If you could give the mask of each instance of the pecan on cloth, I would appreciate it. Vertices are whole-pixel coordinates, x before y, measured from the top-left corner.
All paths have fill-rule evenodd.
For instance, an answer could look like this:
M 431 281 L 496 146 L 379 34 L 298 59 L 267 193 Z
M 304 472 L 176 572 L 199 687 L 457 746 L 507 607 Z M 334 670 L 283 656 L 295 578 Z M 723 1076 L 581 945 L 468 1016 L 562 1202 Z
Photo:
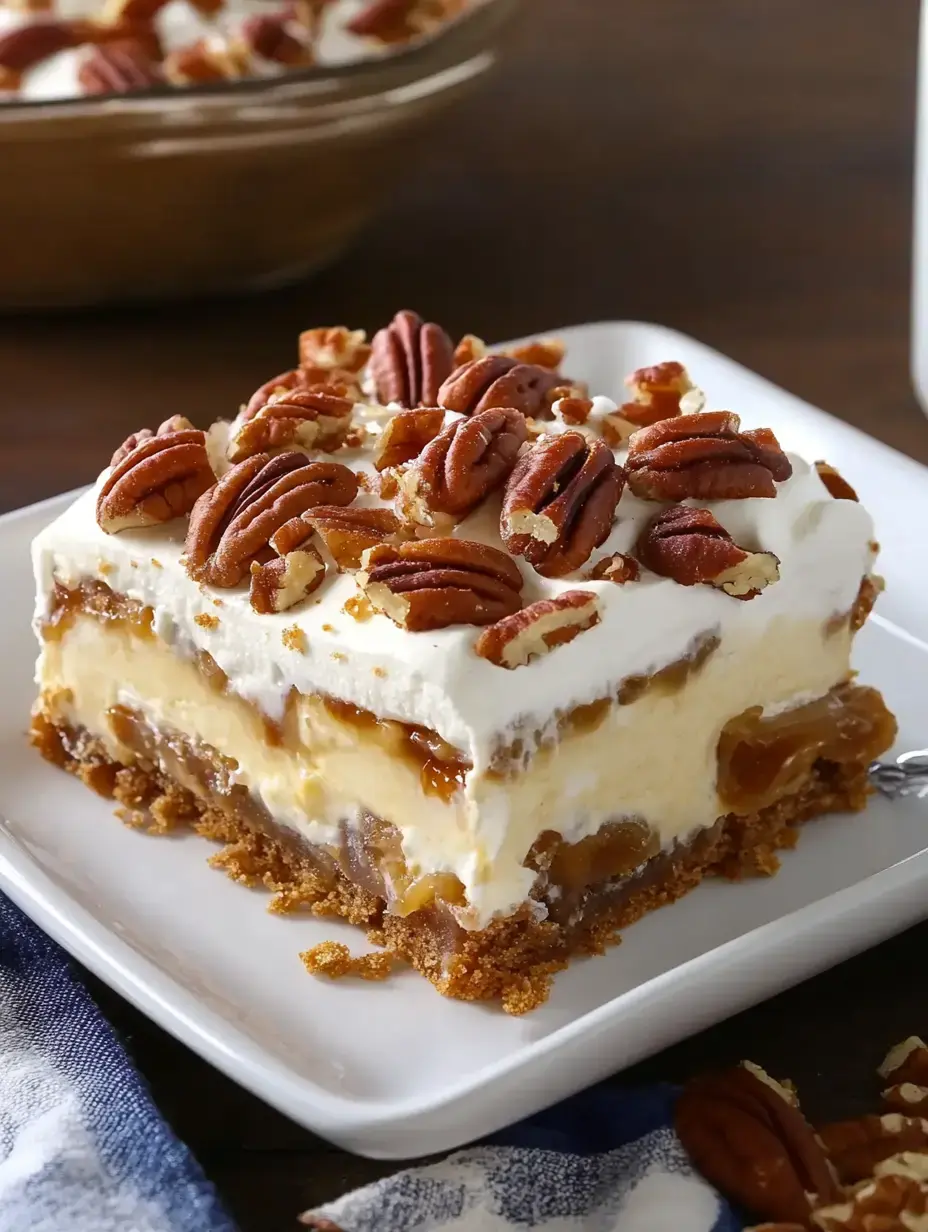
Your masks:
M 824 1151 L 791 1093 L 756 1067 L 747 1065 L 693 1080 L 685 1088 L 678 1101 L 675 1114 L 675 1128 L 682 1144 L 698 1169 L 720 1191 L 760 1218 L 807 1226 L 814 1204 L 835 1202 L 842 1196 Z
M 100 489 L 96 506 L 96 517 L 100 528 L 109 533 L 164 523 L 190 512 L 198 499 L 214 482 L 215 478 L 208 459 L 204 432 L 192 429 L 164 431 L 163 424 L 156 435 L 139 433 L 129 439 L 114 456 L 116 461 Z
M 272 449 L 293 448 L 307 450 L 317 449 L 332 452 L 344 443 L 351 421 L 353 400 L 324 390 L 297 388 L 273 393 L 253 414 L 243 413 L 230 439 L 228 455 L 231 462 L 238 462 L 255 454 Z
M 609 534 L 626 476 L 608 446 L 601 440 L 588 441 L 582 434 L 572 431 L 542 439 L 519 459 L 506 485 L 500 522 L 500 535 L 511 554 L 523 556 L 542 576 L 560 577 L 580 567 Z
M 452 370 L 454 348 L 450 337 L 442 327 L 434 323 L 425 323 L 419 315 L 409 310 L 402 310 L 396 314 L 390 324 L 376 333 L 372 340 L 369 368 L 379 400 L 383 403 L 395 403 L 410 409 L 419 406 L 435 406 L 438 401 L 438 390 Z
M 456 624 L 487 625 L 518 610 L 521 605 L 522 576 L 518 568 L 506 554 L 486 545 L 461 539 L 434 538 L 395 545 L 383 544 L 367 550 L 362 557 L 362 571 L 357 575 L 359 584 L 373 607 L 407 630 L 424 631 Z
M 792 466 L 769 428 L 740 432 L 740 418 L 729 412 L 721 411 L 683 415 L 661 421 L 634 433 L 629 439 L 626 466 L 630 491 L 643 499 L 659 501 L 677 501 L 689 498 L 712 500 L 776 497 L 775 483 L 790 478 Z
M 682 585 L 709 584 L 738 599 L 749 600 L 779 578 L 779 559 L 770 552 L 747 552 L 736 544 L 728 533 L 708 510 L 675 505 L 658 514 L 645 528 L 638 540 L 637 557 L 647 568 Z
M 272 557 L 271 539 L 287 522 L 317 505 L 349 505 L 357 493 L 357 478 L 348 468 L 334 462 L 310 462 L 301 454 L 289 452 L 272 457 L 258 454 L 230 468 L 215 485 L 199 499 L 192 512 L 185 548 L 187 572 L 195 579 L 221 588 L 235 587 L 249 574 L 252 561 L 264 563 Z
M 429 525 L 433 513 L 445 513 L 459 520 L 472 510 L 492 491 L 500 486 L 512 470 L 527 433 L 525 417 L 514 408 L 493 408 L 450 423 L 423 448 L 416 460 L 399 479 L 401 511 L 409 521 Z
M 571 641 L 581 633 L 600 622 L 599 598 L 593 593 L 581 590 L 571 590 L 553 598 L 539 600 L 493 624 L 481 634 L 475 645 L 477 655 L 497 665 L 511 670 L 528 663 L 530 659 L 544 655 L 559 646 Z
M 506 355 L 488 355 L 460 366 L 445 379 L 437 395 L 438 405 L 469 416 L 490 408 L 513 407 L 529 418 L 550 418 L 551 391 L 564 388 L 567 382 L 559 373 L 535 364 L 526 364 Z

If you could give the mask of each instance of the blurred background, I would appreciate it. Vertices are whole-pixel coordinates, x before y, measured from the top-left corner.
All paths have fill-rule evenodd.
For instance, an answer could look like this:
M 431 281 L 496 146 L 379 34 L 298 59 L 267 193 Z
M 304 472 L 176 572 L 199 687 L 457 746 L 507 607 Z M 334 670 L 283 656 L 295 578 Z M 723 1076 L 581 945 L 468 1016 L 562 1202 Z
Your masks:
M 372 331 L 407 306 L 458 335 L 469 331 L 492 341 L 610 317 L 654 320 L 690 333 L 825 409 L 926 462 L 928 427 L 910 390 L 908 337 L 912 171 L 918 0 L 525 0 L 506 28 L 479 35 L 481 46 L 505 42 L 500 63 L 433 116 L 422 141 L 350 156 L 348 172 L 325 164 L 291 164 L 245 193 L 212 199 L 217 240 L 237 263 L 267 242 L 268 228 L 296 225 L 287 183 L 307 211 L 324 201 L 328 217 L 342 218 L 366 184 L 394 190 L 338 260 L 308 280 L 261 294 L 232 294 L 167 303 L 49 312 L 9 311 L 0 318 L 0 508 L 12 508 L 90 480 L 126 433 L 181 411 L 198 424 L 233 411 L 268 376 L 290 366 L 299 329 L 339 323 Z M 352 1159 L 313 1140 L 212 1071 L 94 983 L 177 1131 L 188 1141 L 246 1229 L 291 1227 L 294 1212 L 393 1167 Z M 40 243 L 47 267 L 80 260 L 81 248 L 44 225 L 81 187 L 83 153 L 77 142 L 64 168 L 46 176 L 51 155 L 37 123 L 16 128 L 15 176 L 36 176 L 32 194 L 10 192 L 13 156 L 0 162 L 0 300 L 5 269 L 23 269 L 21 247 Z M 725 1056 L 726 1042 L 764 1029 L 770 1059 L 793 1012 L 842 1015 L 856 1001 L 866 956 L 819 980 L 814 1012 L 797 989 L 686 1046 Z M 109 191 L 105 222 L 85 215 L 81 244 L 124 245 L 137 184 L 123 196 L 117 179 Z M 184 214 L 184 183 L 155 221 L 169 231 Z M 290 116 L 290 103 L 252 100 L 246 109 L 260 130 L 273 106 Z M 649 1072 L 670 1078 L 681 1068 L 665 1056 L 649 1063 Z M 815 1098 L 816 1074 L 790 1073 Z

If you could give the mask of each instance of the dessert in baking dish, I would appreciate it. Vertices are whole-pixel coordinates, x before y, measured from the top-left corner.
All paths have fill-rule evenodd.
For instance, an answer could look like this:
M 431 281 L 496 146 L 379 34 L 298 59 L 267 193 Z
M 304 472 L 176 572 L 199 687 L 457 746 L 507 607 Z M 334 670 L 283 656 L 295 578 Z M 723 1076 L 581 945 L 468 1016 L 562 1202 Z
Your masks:
M 342 328 L 304 332 L 297 367 L 265 382 L 232 420 L 197 429 L 179 415 L 124 442 L 97 483 L 35 540 L 39 684 L 32 736 L 39 749 L 154 829 L 188 824 L 225 844 L 218 863 L 275 891 L 274 908 L 336 914 L 365 927 L 451 997 L 495 999 L 516 1013 L 543 1000 L 551 973 L 573 955 L 596 951 L 642 913 L 678 898 L 708 873 L 770 872 L 801 821 L 865 805 L 868 763 L 891 744 L 896 727 L 877 690 L 853 681 L 850 647 L 878 592 L 872 520 L 834 469 L 787 454 L 767 427 L 743 427 L 735 411 L 707 409 L 684 369 L 672 361 L 633 374 L 630 400 L 620 406 L 561 374 L 562 348 L 548 340 L 493 354 L 471 335 L 455 346 L 442 328 L 403 311 L 371 340 Z

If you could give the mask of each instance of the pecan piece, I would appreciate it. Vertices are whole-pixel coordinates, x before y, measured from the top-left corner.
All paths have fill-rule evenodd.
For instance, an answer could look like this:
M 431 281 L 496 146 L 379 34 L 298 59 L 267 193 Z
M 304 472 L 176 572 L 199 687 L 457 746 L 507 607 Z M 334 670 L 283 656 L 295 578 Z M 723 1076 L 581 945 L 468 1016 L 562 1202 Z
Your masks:
M 343 444 L 350 425 L 353 406 L 352 400 L 323 390 L 296 389 L 292 391 L 275 393 L 250 417 L 241 416 L 229 442 L 228 456 L 232 462 L 239 462 L 257 453 L 275 449 L 323 450 L 331 453 Z
M 928 1115 L 928 1086 L 923 1086 L 910 1083 L 900 1083 L 883 1090 L 881 1097 L 887 1108 L 894 1112 L 902 1113 L 907 1116 L 922 1117 Z
M 553 391 L 564 386 L 564 378 L 557 373 L 540 366 L 521 363 L 507 355 L 488 355 L 456 368 L 446 379 L 438 392 L 437 401 L 442 407 L 467 415 L 472 415 L 486 409 L 511 406 L 531 418 L 549 418 Z
M 503 353 L 520 363 L 541 367 L 557 373 L 566 351 L 564 343 L 556 338 L 541 338 L 506 349 Z
M 923 1168 L 915 1166 L 864 1181 L 841 1200 L 817 1210 L 811 1215 L 815 1228 L 824 1232 L 907 1232 L 925 1227 L 928 1222 L 928 1186 Z
M 519 609 L 522 576 L 518 568 L 506 554 L 484 544 L 452 538 L 435 538 L 396 545 L 383 544 L 367 550 L 362 557 L 362 572 L 357 575 L 359 584 L 374 608 L 388 616 L 396 624 L 410 631 L 433 630 L 456 624 L 488 625 Z
M 478 335 L 466 334 L 460 340 L 454 350 L 452 371 L 477 359 L 483 358 L 489 352 L 485 343 Z
M 325 577 L 326 567 L 319 553 L 313 545 L 307 543 L 288 552 L 284 555 L 264 563 L 252 561 L 250 567 L 250 604 L 258 614 L 269 614 L 286 610 L 303 601 L 320 586 Z
M 286 11 L 268 14 L 254 14 L 246 18 L 241 24 L 238 37 L 246 56 L 255 55 L 263 59 L 291 67 L 308 66 L 314 63 L 314 55 L 311 45 L 294 36 L 289 29 L 290 19 Z
M 0 72 L 5 87 L 8 81 L 11 89 L 17 87 L 21 75 L 36 65 L 66 49 L 78 46 L 85 40 L 79 37 L 75 23 L 69 20 L 38 20 L 12 28 L 0 36 Z
M 571 641 L 581 633 L 600 622 L 599 598 L 592 592 L 572 589 L 554 598 L 539 600 L 493 624 L 481 634 L 475 645 L 476 654 L 499 666 L 512 670 Z
M 626 378 L 626 383 L 633 396 L 633 401 L 622 405 L 620 412 L 627 421 L 637 427 L 645 427 L 666 419 L 680 415 L 685 407 L 689 414 L 701 411 L 705 401 L 704 395 L 692 382 L 686 369 L 682 364 L 673 361 L 639 369 Z
M 572 431 L 539 440 L 517 463 L 506 485 L 500 522 L 500 535 L 511 553 L 523 556 L 543 576 L 558 577 L 579 568 L 608 536 L 624 483 L 624 473 L 606 444 L 602 440 L 587 441 L 582 434 Z
M 304 378 L 301 369 L 297 368 L 283 372 L 263 383 L 251 396 L 246 404 L 242 408 L 238 417 L 239 421 L 251 418 L 275 395 L 294 391 L 304 385 Z
M 339 570 L 359 568 L 363 551 L 392 539 L 398 535 L 402 524 L 392 511 L 385 508 L 324 506 L 315 508 L 304 516 L 307 524 L 319 534 Z
M 345 28 L 351 33 L 387 44 L 407 42 L 435 30 L 457 13 L 462 6 L 460 0 L 370 0 L 366 7 L 347 23 Z
M 163 60 L 162 67 L 166 79 L 176 86 L 196 85 L 235 79 L 245 75 L 249 70 L 249 61 L 243 47 L 230 40 L 225 41 L 201 39 L 189 45 L 172 50 Z
M 96 506 L 96 519 L 101 528 L 108 533 L 164 523 L 190 512 L 198 499 L 213 483 L 215 478 L 209 463 L 203 431 L 188 430 L 166 432 L 142 440 L 113 467 L 100 489 Z
M 888 1113 L 881 1116 L 871 1115 L 827 1125 L 818 1130 L 819 1138 L 842 1183 L 853 1184 L 872 1176 L 877 1164 L 901 1152 L 928 1150 L 928 1121 L 918 1117 L 905 1116 L 898 1113 Z
M 439 388 L 452 371 L 453 345 L 447 333 L 437 324 L 424 322 L 414 311 L 403 310 L 397 313 L 390 324 L 376 333 L 372 340 L 369 368 L 379 400 L 383 403 L 396 403 L 405 408 L 437 405 Z
M 738 415 L 723 411 L 691 414 L 663 420 L 636 432 L 629 438 L 626 465 L 629 487 L 635 495 L 648 500 L 682 500 L 687 498 L 718 500 L 776 496 L 775 483 L 790 478 L 792 466 L 769 428 L 742 432 Z
M 836 469 L 824 460 L 819 460 L 814 464 L 819 477 L 830 494 L 834 498 L 855 501 L 859 500 L 856 492 L 853 488 L 840 474 Z
M 129 436 L 115 452 L 111 458 L 110 466 L 115 467 L 143 441 L 152 439 L 156 435 L 160 436 L 169 432 L 188 431 L 195 431 L 194 427 L 187 418 L 179 414 L 170 417 L 161 424 L 154 433 L 149 429 L 145 428 Z
M 299 355 L 300 367 L 304 372 L 326 374 L 357 375 L 368 361 L 372 348 L 367 344 L 365 330 L 352 331 L 343 326 L 310 328 L 299 335 Z
M 647 568 L 682 585 L 709 584 L 738 599 L 749 600 L 779 578 L 779 559 L 770 552 L 750 553 L 739 547 L 708 510 L 675 505 L 658 514 L 645 528 L 637 542 L 637 557 Z
M 373 461 L 377 472 L 403 464 L 415 457 L 442 429 L 445 412 L 440 408 L 420 408 L 397 412 L 385 425 L 376 442 Z
M 762 1218 L 807 1226 L 813 1204 L 836 1202 L 842 1195 L 821 1145 L 800 1111 L 792 1093 L 755 1066 L 742 1065 L 724 1072 L 699 1078 L 687 1084 L 677 1103 L 674 1120 L 677 1134 L 698 1170 L 723 1193 Z
M 141 41 L 128 39 L 95 48 L 78 68 L 78 80 L 85 94 L 92 95 L 111 93 L 121 93 L 152 88 L 165 83 L 159 64 L 152 56 L 149 49 Z
M 877 1071 L 880 1077 L 897 1084 L 905 1082 L 928 1086 L 928 1046 L 920 1037 L 911 1036 L 890 1049 Z
M 621 553 L 615 553 L 601 559 L 593 566 L 588 575 L 591 580 L 605 580 L 620 584 L 638 580 L 640 573 L 639 562 L 632 557 Z
M 399 479 L 401 512 L 411 521 L 429 525 L 435 512 L 449 514 L 459 519 L 471 511 L 492 491 L 501 485 L 515 465 L 519 450 L 526 438 L 527 427 L 524 415 L 512 408 L 493 408 L 450 423 L 423 449 L 416 461 Z
M 348 505 L 357 494 L 357 479 L 348 468 L 333 462 L 310 462 L 300 453 L 286 453 L 275 456 L 256 455 L 230 468 L 214 486 L 202 496 L 193 509 L 185 547 L 187 572 L 195 579 L 222 588 L 236 587 L 249 572 L 252 560 L 265 564 L 272 551 L 269 540 L 291 519 L 318 505 L 330 504 Z

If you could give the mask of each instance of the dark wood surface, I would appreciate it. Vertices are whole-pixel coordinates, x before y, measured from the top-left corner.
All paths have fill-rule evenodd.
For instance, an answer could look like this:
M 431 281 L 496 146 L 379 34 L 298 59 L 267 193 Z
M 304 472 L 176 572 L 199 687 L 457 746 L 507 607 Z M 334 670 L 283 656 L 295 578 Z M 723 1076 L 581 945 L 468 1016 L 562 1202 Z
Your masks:
M 414 306 L 458 333 L 468 328 L 490 339 L 600 318 L 650 318 L 687 331 L 922 461 L 928 461 L 928 427 L 911 394 L 908 371 L 909 234 L 917 1 L 864 0 L 529 0 L 504 69 L 484 92 L 463 107 L 391 209 L 342 263 L 307 285 L 259 298 L 178 307 L 0 321 L 0 403 L 5 431 L 0 457 L 0 507 L 13 507 L 87 481 L 125 432 L 183 409 L 199 422 L 226 412 L 265 377 L 289 364 L 294 332 L 304 325 L 335 321 L 373 328 L 399 306 Z M 682 1077 L 711 1063 L 751 1057 L 798 1081 L 814 1114 L 834 1115 L 865 1106 L 873 1090 L 872 1069 L 886 1046 L 912 1031 L 928 1030 L 928 1001 L 922 971 L 928 924 L 654 1058 L 620 1080 Z M 359 1160 L 314 1139 L 227 1081 L 96 983 L 93 989 L 125 1039 L 168 1119 L 193 1148 L 246 1232 L 293 1229 L 296 1212 L 396 1167 Z

